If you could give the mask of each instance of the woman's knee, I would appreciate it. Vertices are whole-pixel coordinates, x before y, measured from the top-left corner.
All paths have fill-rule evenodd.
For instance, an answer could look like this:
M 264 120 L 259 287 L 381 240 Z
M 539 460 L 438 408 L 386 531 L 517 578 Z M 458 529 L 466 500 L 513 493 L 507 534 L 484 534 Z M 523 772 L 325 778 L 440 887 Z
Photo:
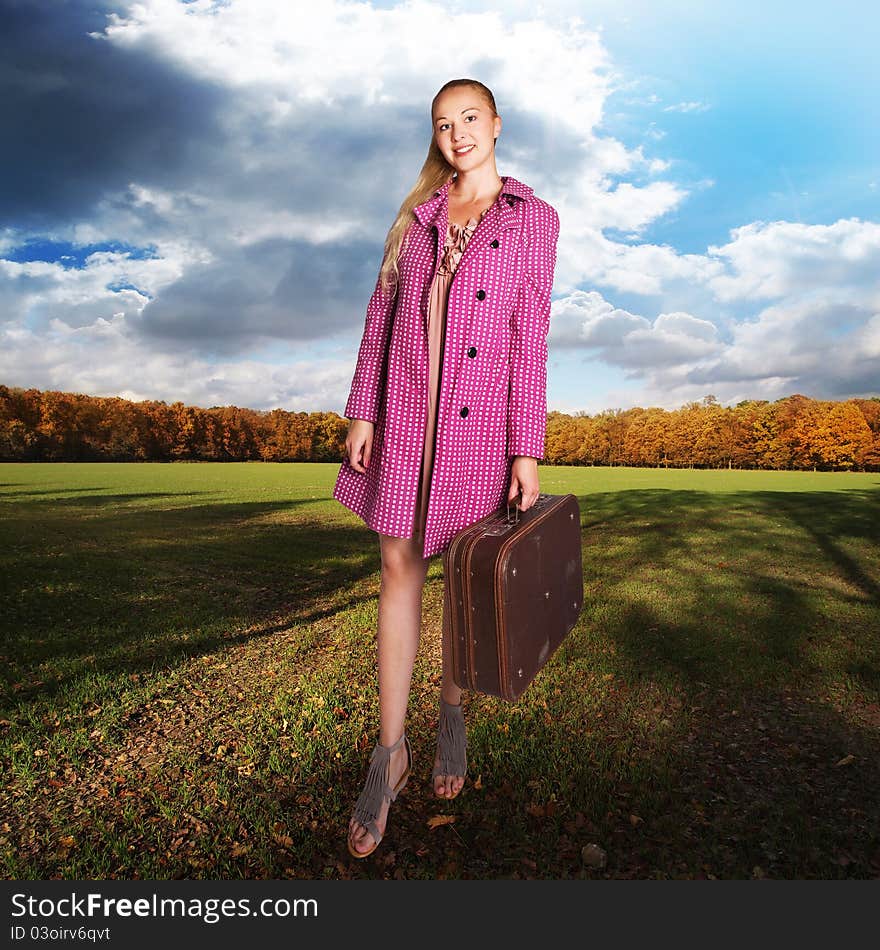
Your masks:
M 428 560 L 422 557 L 422 545 L 411 538 L 400 538 L 380 534 L 380 542 L 382 569 L 383 578 L 392 580 L 424 577 L 427 569 Z

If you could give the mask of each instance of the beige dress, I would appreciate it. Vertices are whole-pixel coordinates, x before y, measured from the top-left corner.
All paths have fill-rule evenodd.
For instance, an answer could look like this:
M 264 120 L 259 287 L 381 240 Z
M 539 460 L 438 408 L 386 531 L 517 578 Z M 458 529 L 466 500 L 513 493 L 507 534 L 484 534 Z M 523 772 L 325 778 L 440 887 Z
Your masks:
M 478 217 L 471 217 L 464 228 L 453 222 L 449 223 L 441 262 L 431 286 L 428 316 L 429 368 L 428 399 L 428 410 L 419 489 L 417 497 L 413 531 L 413 539 L 423 540 L 431 475 L 433 463 L 437 408 L 440 383 L 440 374 L 445 336 L 445 327 L 449 288 L 457 266 L 474 231 L 487 210 Z

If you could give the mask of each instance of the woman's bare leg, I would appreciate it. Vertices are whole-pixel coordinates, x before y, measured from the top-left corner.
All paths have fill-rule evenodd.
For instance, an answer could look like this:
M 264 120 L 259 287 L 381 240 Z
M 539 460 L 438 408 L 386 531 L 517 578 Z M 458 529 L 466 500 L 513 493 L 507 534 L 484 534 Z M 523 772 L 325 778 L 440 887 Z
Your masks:
M 380 743 L 385 746 L 392 746 L 403 734 L 414 661 L 419 647 L 423 591 L 429 560 L 422 557 L 422 545 L 415 540 L 398 538 L 380 534 L 381 574 L 378 614 L 377 647 L 380 709 Z M 373 835 L 353 817 L 349 825 L 354 850 L 368 851 L 374 843 Z M 402 746 L 391 755 L 389 770 L 389 785 L 393 788 L 405 770 L 407 762 L 406 749 Z M 384 835 L 389 805 L 387 799 L 383 804 L 376 822 L 380 832 Z
M 455 683 L 452 673 L 452 651 L 451 632 L 449 620 L 446 610 L 444 597 L 442 644 L 442 677 L 441 694 L 447 703 L 454 705 L 461 703 L 462 689 Z M 443 797 L 451 797 L 459 792 L 464 783 L 464 776 L 440 775 L 434 777 L 434 791 L 436 795 Z M 439 765 L 439 751 L 435 758 L 435 766 Z

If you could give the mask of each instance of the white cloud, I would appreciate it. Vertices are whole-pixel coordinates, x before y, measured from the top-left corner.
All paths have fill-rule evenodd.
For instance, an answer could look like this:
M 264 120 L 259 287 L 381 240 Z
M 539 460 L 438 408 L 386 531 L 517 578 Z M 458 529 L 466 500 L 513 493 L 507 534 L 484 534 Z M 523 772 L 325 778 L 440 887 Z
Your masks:
M 681 102 L 670 105 L 664 107 L 662 111 L 667 112 L 680 112 L 684 113 L 695 112 L 702 112 L 706 111 L 710 108 L 707 103 L 691 101 Z
M 347 359 L 332 358 L 317 364 L 302 351 L 275 365 L 254 359 L 221 361 L 202 358 L 188 349 L 167 350 L 133 345 L 134 334 L 129 315 L 120 312 L 94 320 L 91 324 L 74 327 L 55 317 L 38 334 L 18 324 L 0 327 L 0 376 L 6 384 L 107 396 L 118 395 L 137 401 L 146 399 L 176 401 L 198 406 L 235 405 L 254 408 L 282 406 L 291 411 L 318 411 L 326 407 L 328 399 L 344 403 L 352 369 Z
M 554 347 L 583 349 L 600 357 L 604 362 L 627 370 L 627 378 L 644 381 L 639 392 L 609 393 L 609 399 L 672 408 L 711 392 L 723 401 L 762 398 L 775 399 L 797 390 L 823 399 L 873 395 L 880 389 L 880 226 L 848 218 L 826 226 L 759 222 L 736 229 L 727 245 L 710 248 L 710 255 L 677 256 L 671 250 L 639 246 L 619 255 L 618 272 L 629 273 L 628 266 L 643 260 L 642 285 L 669 292 L 684 279 L 703 294 L 700 317 L 688 312 L 635 313 L 616 307 L 600 293 L 577 290 L 554 302 L 551 337 Z M 775 299 L 757 306 L 754 301 L 770 297 Z M 742 315 L 730 317 L 730 306 Z
M 869 293 L 875 300 L 880 292 L 880 223 L 849 218 L 839 220 L 829 225 L 814 225 L 784 221 L 749 223 L 733 230 L 731 240 L 723 246 L 709 245 L 707 255 L 725 261 L 725 270 L 710 281 L 709 287 L 719 301 L 768 298 L 796 295 L 824 287 L 837 287 L 844 293 Z
M 107 319 L 117 312 L 140 313 L 148 300 L 181 276 L 189 262 L 177 254 L 173 247 L 165 247 L 163 256 L 141 259 L 133 258 L 127 253 L 104 251 L 89 255 L 81 268 L 65 267 L 60 263 L 37 261 L 19 263 L 0 259 L 0 301 L 4 303 L 2 319 L 26 321 L 31 330 L 39 329 L 57 318 L 72 327 L 91 324 L 99 317 Z M 119 287 L 125 283 L 132 287 Z
M 175 0 L 145 0 L 134 5 L 127 16 L 113 15 L 104 32 L 95 37 L 128 49 L 151 49 L 198 77 L 248 91 L 254 101 L 283 119 L 300 102 L 335 104 L 351 99 L 350 108 L 399 103 L 402 90 L 424 107 L 427 133 L 431 130 L 427 104 L 439 85 L 438 78 L 492 59 L 491 70 L 498 84 L 510 105 L 526 112 L 539 112 L 554 124 L 587 131 L 599 121 L 611 82 L 604 72 L 611 63 L 597 31 L 553 26 L 541 18 L 508 21 L 498 12 L 451 12 L 442 4 L 418 0 L 388 9 L 376 9 L 366 3 L 312 2 L 305 0 L 229 0 L 221 6 L 211 2 L 180 3 Z
M 597 348 L 602 359 L 610 364 L 646 372 L 665 366 L 676 367 L 721 352 L 721 346 L 715 326 L 710 322 L 682 312 L 661 313 L 652 322 L 644 317 L 612 306 L 597 293 L 577 291 L 554 305 L 550 339 L 553 346 Z

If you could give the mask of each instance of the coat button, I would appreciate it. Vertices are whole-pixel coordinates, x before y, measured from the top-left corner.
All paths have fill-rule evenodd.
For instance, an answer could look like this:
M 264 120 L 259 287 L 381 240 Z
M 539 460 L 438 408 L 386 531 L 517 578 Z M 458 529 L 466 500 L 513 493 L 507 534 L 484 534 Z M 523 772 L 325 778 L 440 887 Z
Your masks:
M 486 291 L 481 289 L 476 292 L 476 295 L 477 299 L 481 300 L 485 299 L 486 295 Z
M 477 351 L 476 347 L 472 346 L 471 346 L 467 352 L 467 355 L 472 358 L 476 356 L 477 352 Z
M 469 410 L 467 406 L 463 406 L 460 410 L 460 416 L 464 418 L 468 415 Z
M 499 248 L 499 243 L 498 239 L 496 239 L 491 242 L 491 247 L 495 248 Z

